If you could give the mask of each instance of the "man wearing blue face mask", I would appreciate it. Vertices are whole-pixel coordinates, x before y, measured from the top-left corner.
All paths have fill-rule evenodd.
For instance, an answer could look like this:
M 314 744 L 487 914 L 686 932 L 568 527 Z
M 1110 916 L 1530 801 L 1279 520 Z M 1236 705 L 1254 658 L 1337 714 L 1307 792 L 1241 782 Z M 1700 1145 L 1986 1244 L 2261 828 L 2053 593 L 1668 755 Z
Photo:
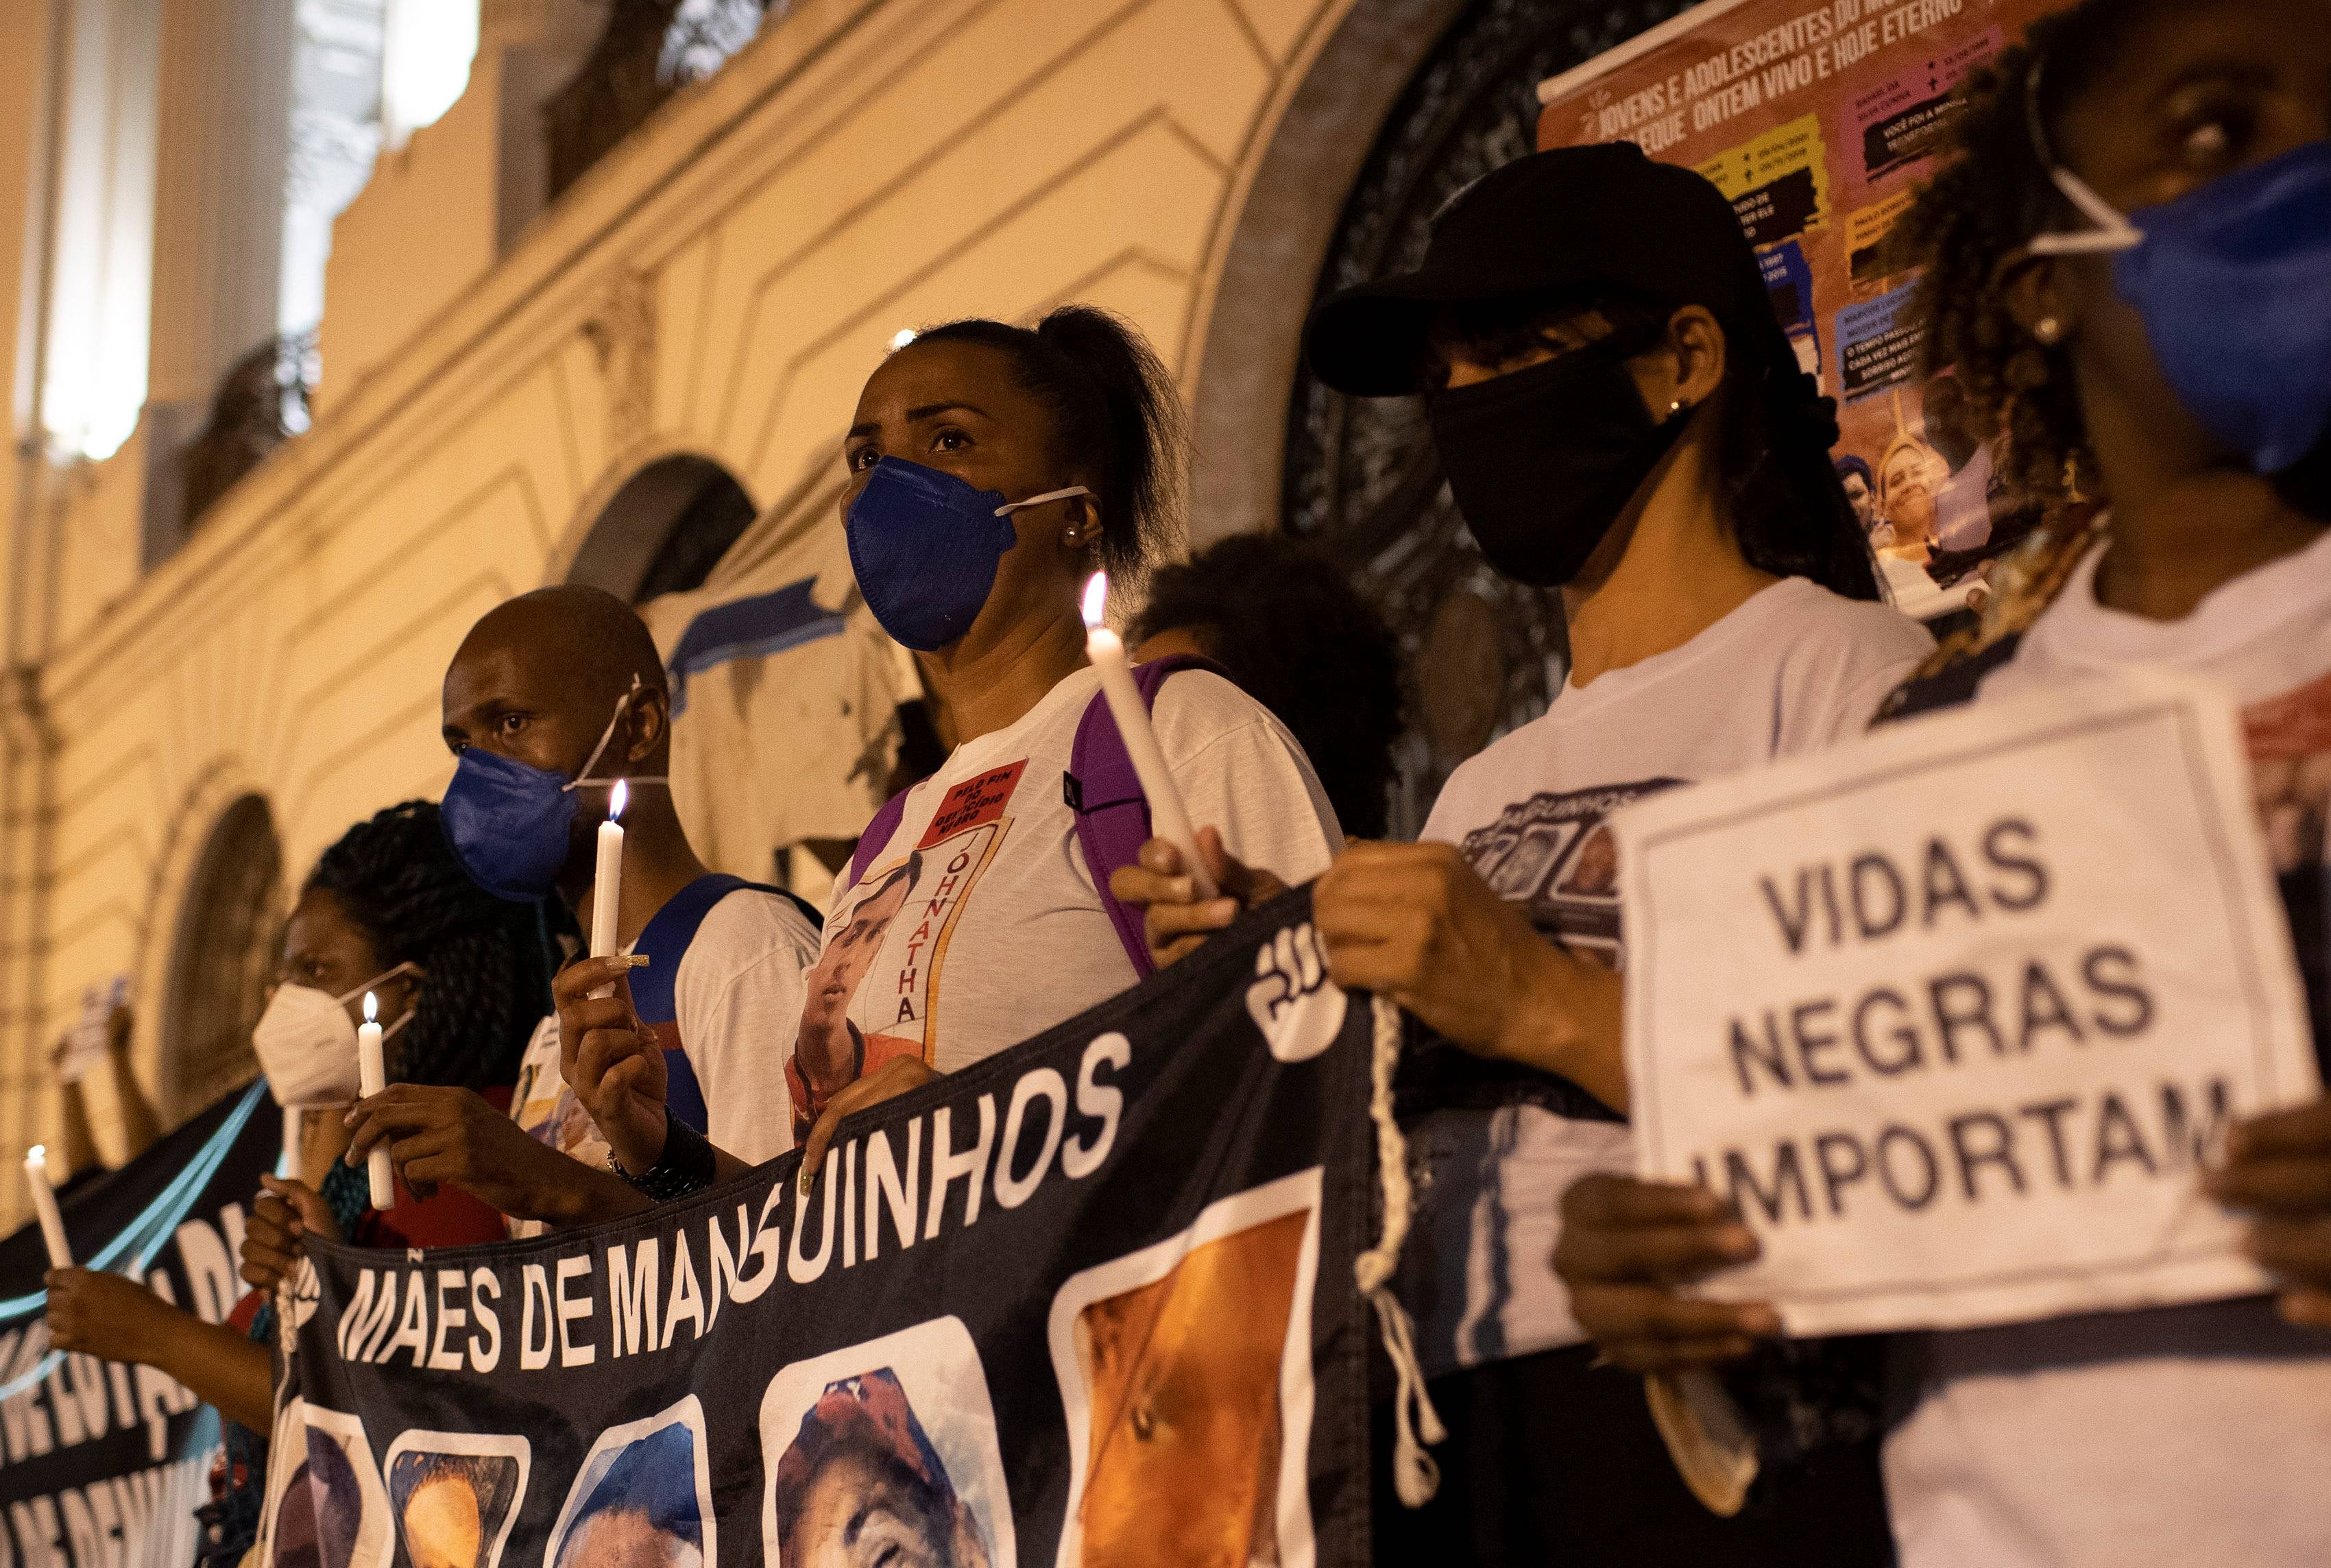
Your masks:
M 791 1147 L 784 1067 L 804 1003 L 803 973 L 818 954 L 816 916 L 789 894 L 709 871 L 691 848 L 664 786 L 670 750 L 669 701 L 661 659 L 646 627 L 626 604 L 600 590 L 567 584 L 528 594 L 496 608 L 473 627 L 447 670 L 443 693 L 443 737 L 461 761 L 442 808 L 446 834 L 466 871 L 485 889 L 511 901 L 562 898 L 586 929 L 592 920 L 596 835 L 617 779 L 630 783 L 617 936 L 621 950 L 647 959 L 627 982 L 637 1013 L 665 1051 L 671 1116 L 753 1164 Z M 462 1185 L 521 1222 L 572 1223 L 634 1209 L 655 1191 L 576 1172 L 576 1163 L 621 1177 L 589 1117 L 564 1081 L 556 1015 L 538 1026 L 520 1069 L 509 1113 L 532 1141 L 512 1141 L 459 1091 L 396 1085 L 358 1106 L 352 1160 L 383 1139 L 407 1176 Z

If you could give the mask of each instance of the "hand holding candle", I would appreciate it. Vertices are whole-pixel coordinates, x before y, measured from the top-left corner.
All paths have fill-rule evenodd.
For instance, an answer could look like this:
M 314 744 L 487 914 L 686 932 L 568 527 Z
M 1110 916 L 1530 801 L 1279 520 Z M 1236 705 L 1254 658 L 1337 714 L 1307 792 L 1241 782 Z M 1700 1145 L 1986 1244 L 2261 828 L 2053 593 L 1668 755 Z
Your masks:
M 382 1030 L 376 1020 L 377 1005 L 374 993 L 366 992 L 364 1001 L 365 1021 L 358 1030 L 360 1093 L 366 1098 L 380 1093 L 386 1088 Z M 394 1172 L 386 1145 L 376 1144 L 369 1153 L 367 1166 L 370 1202 L 375 1209 L 385 1212 L 395 1206 Z
M 1153 835 L 1172 844 L 1180 855 L 1197 900 L 1217 898 L 1219 890 L 1200 855 L 1192 826 L 1155 734 L 1150 711 L 1134 680 L 1122 640 L 1102 623 L 1107 591 L 1106 573 L 1096 573 L 1086 585 L 1081 613 L 1088 630 L 1087 655 L 1099 675 L 1102 689 L 1148 805 Z
M 68 1269 L 74 1266 L 61 1212 L 48 1171 L 44 1145 L 35 1145 L 28 1151 L 24 1162 L 27 1183 L 36 1211 L 51 1269 Z
M 624 833 L 619 820 L 628 800 L 628 782 L 618 779 L 611 791 L 608 817 L 598 828 L 589 956 L 604 957 L 614 955 L 618 946 L 617 915 L 620 902 Z M 613 995 L 613 985 L 593 991 L 594 997 Z

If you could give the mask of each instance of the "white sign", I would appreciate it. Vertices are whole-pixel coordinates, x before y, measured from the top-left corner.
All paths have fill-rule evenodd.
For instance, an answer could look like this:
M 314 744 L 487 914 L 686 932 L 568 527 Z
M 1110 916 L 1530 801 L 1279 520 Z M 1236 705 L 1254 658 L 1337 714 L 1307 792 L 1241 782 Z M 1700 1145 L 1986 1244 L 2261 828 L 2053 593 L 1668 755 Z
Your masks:
M 1830 753 L 1647 800 L 1615 817 L 1627 936 L 1626 1043 L 1641 1174 L 1654 1180 L 1699 1181 L 1735 1201 L 1764 1247 L 1759 1261 L 1708 1280 L 1709 1297 L 1773 1302 L 1793 1335 L 1953 1326 L 2257 1293 L 2269 1283 L 2239 1251 L 2240 1222 L 2201 1194 L 2197 1177 L 2231 1120 L 2319 1093 L 2302 990 L 2255 816 L 2234 708 L 2212 689 L 2148 672 L 1917 720 Z

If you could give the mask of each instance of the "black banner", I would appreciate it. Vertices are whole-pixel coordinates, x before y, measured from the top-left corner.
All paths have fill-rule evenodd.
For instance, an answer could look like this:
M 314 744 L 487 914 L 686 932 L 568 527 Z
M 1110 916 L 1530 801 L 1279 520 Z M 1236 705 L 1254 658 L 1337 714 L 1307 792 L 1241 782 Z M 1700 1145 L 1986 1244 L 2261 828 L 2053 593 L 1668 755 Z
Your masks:
M 1045 1034 L 847 1122 L 804 1199 L 793 1154 L 705 1195 L 629 1222 L 520 1243 L 399 1255 L 313 1243 L 296 1307 L 297 1342 L 280 1406 L 265 1526 L 277 1568 L 652 1563 L 692 1565 L 884 1562 L 903 1565 L 1363 1563 L 1367 1558 L 1366 1324 L 1353 1270 L 1371 1215 L 1371 1008 L 1327 983 L 1300 889 L 1137 989 Z
M 208 1473 L 220 1442 L 219 1417 L 175 1380 L 149 1367 L 53 1354 L 49 1347 L 42 1278 L 48 1261 L 37 1225 L 27 1225 L 0 1244 L 0 1540 L 7 1563 L 186 1568 L 197 1549 L 194 1509 L 209 1500 Z M 259 1084 L 215 1105 L 119 1170 L 67 1191 L 61 1204 L 74 1257 L 87 1266 L 141 1278 L 156 1293 L 214 1323 L 228 1316 L 243 1290 L 236 1273 L 246 1206 L 281 1155 L 281 1116 Z

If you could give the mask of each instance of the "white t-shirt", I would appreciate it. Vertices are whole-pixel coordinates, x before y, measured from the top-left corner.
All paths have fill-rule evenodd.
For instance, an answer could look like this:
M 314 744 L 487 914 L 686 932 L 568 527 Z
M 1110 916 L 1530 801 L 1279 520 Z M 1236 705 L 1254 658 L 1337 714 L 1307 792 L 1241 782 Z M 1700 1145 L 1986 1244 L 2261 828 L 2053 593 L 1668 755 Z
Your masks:
M 1578 955 L 1622 967 L 1615 860 L 1604 817 L 1634 799 L 1666 787 L 1734 774 L 1860 733 L 1886 696 L 1934 647 L 1925 630 L 1888 606 L 1847 600 L 1799 577 L 1774 584 L 1683 645 L 1562 691 L 1546 712 L 1461 765 L 1442 791 L 1422 836 L 1459 845 L 1495 892 L 1526 905 L 1536 927 Z M 1399 1286 L 1415 1320 L 1428 1373 L 1541 1352 L 1584 1339 L 1552 1263 L 1562 1193 L 1589 1171 L 1632 1171 L 1632 1144 L 1622 1122 L 1570 1118 L 1536 1105 L 1433 1110 L 1411 1133 L 1411 1155 L 1427 1172 Z
M 2204 1564 L 2265 1568 L 2331 1563 L 2331 1335 L 2287 1328 L 2264 1298 L 1927 1335 L 1908 1343 L 1919 1399 L 1884 1446 L 1889 1501 L 1904 1568 L 1957 1568 L 1963 1564 Z M 2331 802 L 2331 533 L 2304 550 L 2221 586 L 2182 622 L 2154 622 L 2099 606 L 2093 587 L 2101 546 L 2023 636 L 2012 657 L 1979 684 L 1981 698 L 2025 692 L 2134 663 L 2174 667 L 2219 679 L 2243 702 L 2260 807 L 2279 872 L 2323 867 L 2326 800 Z
M 698 1079 L 709 1115 L 708 1138 L 720 1148 L 756 1165 L 793 1147 L 791 1119 L 786 1114 L 784 1070 L 803 1005 L 804 972 L 816 958 L 818 930 L 792 901 L 755 889 L 738 887 L 711 906 L 681 956 L 673 985 L 680 1042 Z M 558 1025 L 555 1012 L 538 1023 L 523 1060 L 511 1101 L 513 1117 L 529 1134 L 587 1164 L 606 1168 L 609 1151 L 586 1111 L 563 1080 Z
M 937 774 L 910 791 L 895 830 L 853 887 L 835 898 L 796 1040 L 802 1057 L 788 1072 L 797 1135 L 841 1087 L 891 1059 L 912 1054 L 942 1072 L 958 1069 L 1038 1033 L 1131 986 L 1137 977 L 1087 866 L 1063 790 L 1075 733 L 1099 685 L 1089 668 L 1067 675 L 1017 724 L 962 744 Z M 1343 844 L 1335 815 L 1299 745 L 1270 712 L 1229 682 L 1205 670 L 1182 670 L 1165 680 L 1152 711 L 1159 743 L 1194 825 L 1218 828 L 1231 854 L 1296 885 L 1318 876 Z

